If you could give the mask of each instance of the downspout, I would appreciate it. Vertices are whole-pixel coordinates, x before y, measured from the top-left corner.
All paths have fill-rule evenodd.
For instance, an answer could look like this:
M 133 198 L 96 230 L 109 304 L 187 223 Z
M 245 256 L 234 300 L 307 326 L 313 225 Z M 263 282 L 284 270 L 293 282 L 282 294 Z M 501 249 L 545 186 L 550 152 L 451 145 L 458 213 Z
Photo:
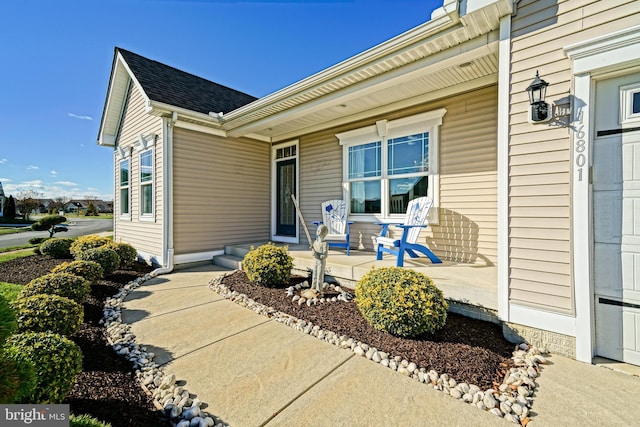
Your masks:
M 151 278 L 159 275 L 171 273 L 174 268 L 173 211 L 173 128 L 178 118 L 178 113 L 173 111 L 171 118 L 163 118 L 164 149 L 163 162 L 163 187 L 165 195 L 163 202 L 163 247 L 166 243 L 166 249 L 165 266 L 153 270 L 150 274 Z

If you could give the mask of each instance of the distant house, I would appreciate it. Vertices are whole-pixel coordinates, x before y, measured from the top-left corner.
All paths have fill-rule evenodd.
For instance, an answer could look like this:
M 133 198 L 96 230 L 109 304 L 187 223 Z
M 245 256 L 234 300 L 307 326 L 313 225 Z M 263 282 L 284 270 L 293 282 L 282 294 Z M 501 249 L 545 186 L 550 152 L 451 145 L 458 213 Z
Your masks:
M 69 201 L 65 206 L 65 212 L 74 213 L 80 212 L 81 214 L 85 214 L 90 204 L 94 205 L 99 213 L 113 213 L 113 201 L 106 201 L 95 199 L 75 199 Z
M 160 265 L 211 259 L 229 244 L 260 241 L 306 242 L 289 196 L 296 194 L 305 218 L 316 218 L 321 201 L 340 197 L 350 202 L 351 246 L 371 250 L 377 222 L 399 219 L 390 204 L 427 194 L 433 198 L 437 209 L 422 237 L 440 258 L 451 263 L 496 266 L 497 314 L 505 327 L 556 351 L 589 363 L 597 355 L 640 365 L 640 181 L 640 2 L 625 0 L 445 0 L 424 24 L 270 95 L 258 99 L 116 47 L 97 143 L 113 149 L 115 185 L 115 240 L 133 243 L 140 255 Z M 541 88 L 549 82 L 546 100 L 529 100 L 527 89 Z

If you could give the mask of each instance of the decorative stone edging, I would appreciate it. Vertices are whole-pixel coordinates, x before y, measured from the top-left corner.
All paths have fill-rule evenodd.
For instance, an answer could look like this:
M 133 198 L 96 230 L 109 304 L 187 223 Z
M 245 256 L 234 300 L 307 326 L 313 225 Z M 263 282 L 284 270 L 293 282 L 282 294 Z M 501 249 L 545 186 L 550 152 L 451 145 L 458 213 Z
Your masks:
M 136 376 L 144 391 L 153 397 L 154 405 L 177 427 L 227 427 L 229 426 L 209 413 L 201 409 L 202 402 L 182 386 L 177 384 L 175 375 L 166 373 L 153 359 L 155 355 L 146 348 L 136 343 L 136 337 L 131 331 L 131 326 L 122 322 L 121 307 L 125 297 L 132 291 L 148 280 L 156 276 L 147 273 L 145 276 L 138 278 L 124 286 L 119 292 L 105 301 L 101 323 L 105 325 L 108 340 L 116 353 L 124 357 L 133 363 Z
M 231 290 L 221 283 L 223 279 L 236 271 L 221 276 L 211 281 L 209 288 L 226 298 L 257 313 L 273 319 L 292 328 L 342 348 L 351 349 L 356 355 L 364 357 L 423 383 L 430 385 L 435 389 L 514 423 L 525 425 L 532 405 L 535 388 L 535 379 L 540 375 L 540 365 L 545 364 L 546 360 L 542 354 L 547 352 L 525 343 L 519 344 L 511 355 L 515 366 L 510 369 L 497 391 L 492 388 L 484 390 L 474 384 L 459 383 L 444 372 L 440 374 L 433 370 L 428 371 L 424 368 L 420 368 L 414 363 L 378 350 L 352 338 L 322 329 L 318 326 L 257 302 L 246 295 Z

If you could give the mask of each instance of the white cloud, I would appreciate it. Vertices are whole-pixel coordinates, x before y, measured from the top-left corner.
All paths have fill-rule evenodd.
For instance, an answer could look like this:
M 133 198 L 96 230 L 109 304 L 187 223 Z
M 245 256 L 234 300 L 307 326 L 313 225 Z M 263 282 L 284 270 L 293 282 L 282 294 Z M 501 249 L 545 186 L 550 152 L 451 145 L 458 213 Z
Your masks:
M 54 184 L 66 186 L 69 186 L 74 187 L 80 185 L 76 183 L 75 182 L 67 181 L 55 181 Z
M 56 177 L 58 174 L 58 172 L 54 170 L 51 170 L 50 173 L 51 176 Z
M 37 166 L 33 165 L 29 165 L 27 168 L 27 170 L 37 170 L 40 168 Z
M 13 180 L 9 178 L 4 177 L 0 177 L 0 182 L 12 182 Z
M 90 116 L 84 115 L 79 115 L 72 113 L 68 113 L 68 116 L 76 119 L 83 120 L 88 120 L 90 121 L 94 119 Z
M 7 159 L 6 158 L 2 158 L 1 160 L 0 158 L 0 164 L 4 164 L 7 163 Z

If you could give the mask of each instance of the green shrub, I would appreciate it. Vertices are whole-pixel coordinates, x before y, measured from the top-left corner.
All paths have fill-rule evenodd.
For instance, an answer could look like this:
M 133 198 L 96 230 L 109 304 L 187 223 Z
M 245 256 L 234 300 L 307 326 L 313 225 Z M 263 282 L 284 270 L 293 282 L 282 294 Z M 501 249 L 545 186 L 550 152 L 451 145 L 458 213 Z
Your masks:
M 107 246 L 89 249 L 79 253 L 76 258 L 77 260 L 92 261 L 97 262 L 102 268 L 105 277 L 110 275 L 118 269 L 120 265 L 120 257 L 114 250 Z
M 63 226 L 58 226 L 68 220 L 63 216 L 55 215 L 48 215 L 40 219 L 31 226 L 32 230 L 37 231 L 48 231 L 50 239 L 56 232 L 65 232 L 69 229 Z
M 28 240 L 28 243 L 34 245 L 39 245 L 48 240 L 50 238 L 46 237 L 33 237 Z
M 23 287 L 18 298 L 28 297 L 38 294 L 49 294 L 56 295 L 68 298 L 78 303 L 83 303 L 87 298 L 90 292 L 90 283 L 85 279 L 79 276 L 69 273 L 56 273 L 47 274 L 34 279 Z
M 36 384 L 36 370 L 32 363 L 28 360 L 19 359 L 14 354 L 10 354 L 2 349 L 0 349 L 0 402 L 5 404 L 28 403 L 28 398 L 34 391 Z
M 47 240 L 40 245 L 40 253 L 51 256 L 58 259 L 72 258 L 70 249 L 75 240 L 68 238 L 52 238 Z
M 0 282 L 0 295 L 4 297 L 8 302 L 15 300 L 18 296 L 24 285 L 15 284 L 11 283 Z
M 93 261 L 76 260 L 69 262 L 65 262 L 55 267 L 50 271 L 53 273 L 66 273 L 75 275 L 83 278 L 92 284 L 103 278 L 104 274 L 101 265 Z
M 357 282 L 355 290 L 356 302 L 360 312 L 373 328 L 401 337 L 414 337 L 427 333 L 432 333 L 445 325 L 448 306 L 440 289 L 435 286 L 429 277 L 416 271 L 395 267 L 372 269 Z
M 120 268 L 126 268 L 132 266 L 137 259 L 137 250 L 131 245 L 127 243 L 119 242 L 110 242 L 105 246 L 115 251 L 119 255 L 120 259 Z
M 71 388 L 77 375 L 82 369 L 82 354 L 80 348 L 72 341 L 58 334 L 50 332 L 28 332 L 14 335 L 9 338 L 5 346 L 5 351 L 12 357 L 18 360 L 29 362 L 36 368 L 36 385 L 30 396 L 26 399 L 29 403 L 44 404 L 61 403 Z
M 18 332 L 44 332 L 49 331 L 67 336 L 71 335 L 77 331 L 82 323 L 84 312 L 82 306 L 71 299 L 56 295 L 42 294 L 38 294 L 29 297 L 19 298 L 11 304 L 16 313 L 17 325 Z
M 16 328 L 16 320 L 14 312 L 9 303 L 1 294 L 0 297 L 0 347 L 9 335 L 11 335 Z
M 292 257 L 288 253 L 288 247 L 277 246 L 270 242 L 269 243 L 250 250 L 246 255 L 242 263 L 243 268 L 249 280 L 254 283 L 269 287 L 281 285 L 288 283 L 293 265 Z
M 70 422 L 69 427 L 111 427 L 111 424 L 109 423 L 102 422 L 95 418 L 89 415 L 85 414 L 76 416 L 72 414 L 70 417 Z
M 79 254 L 87 250 L 91 249 L 98 248 L 112 242 L 112 240 L 107 238 L 96 235 L 88 235 L 84 236 L 80 236 L 71 244 L 70 251 L 74 258 L 78 258 Z

